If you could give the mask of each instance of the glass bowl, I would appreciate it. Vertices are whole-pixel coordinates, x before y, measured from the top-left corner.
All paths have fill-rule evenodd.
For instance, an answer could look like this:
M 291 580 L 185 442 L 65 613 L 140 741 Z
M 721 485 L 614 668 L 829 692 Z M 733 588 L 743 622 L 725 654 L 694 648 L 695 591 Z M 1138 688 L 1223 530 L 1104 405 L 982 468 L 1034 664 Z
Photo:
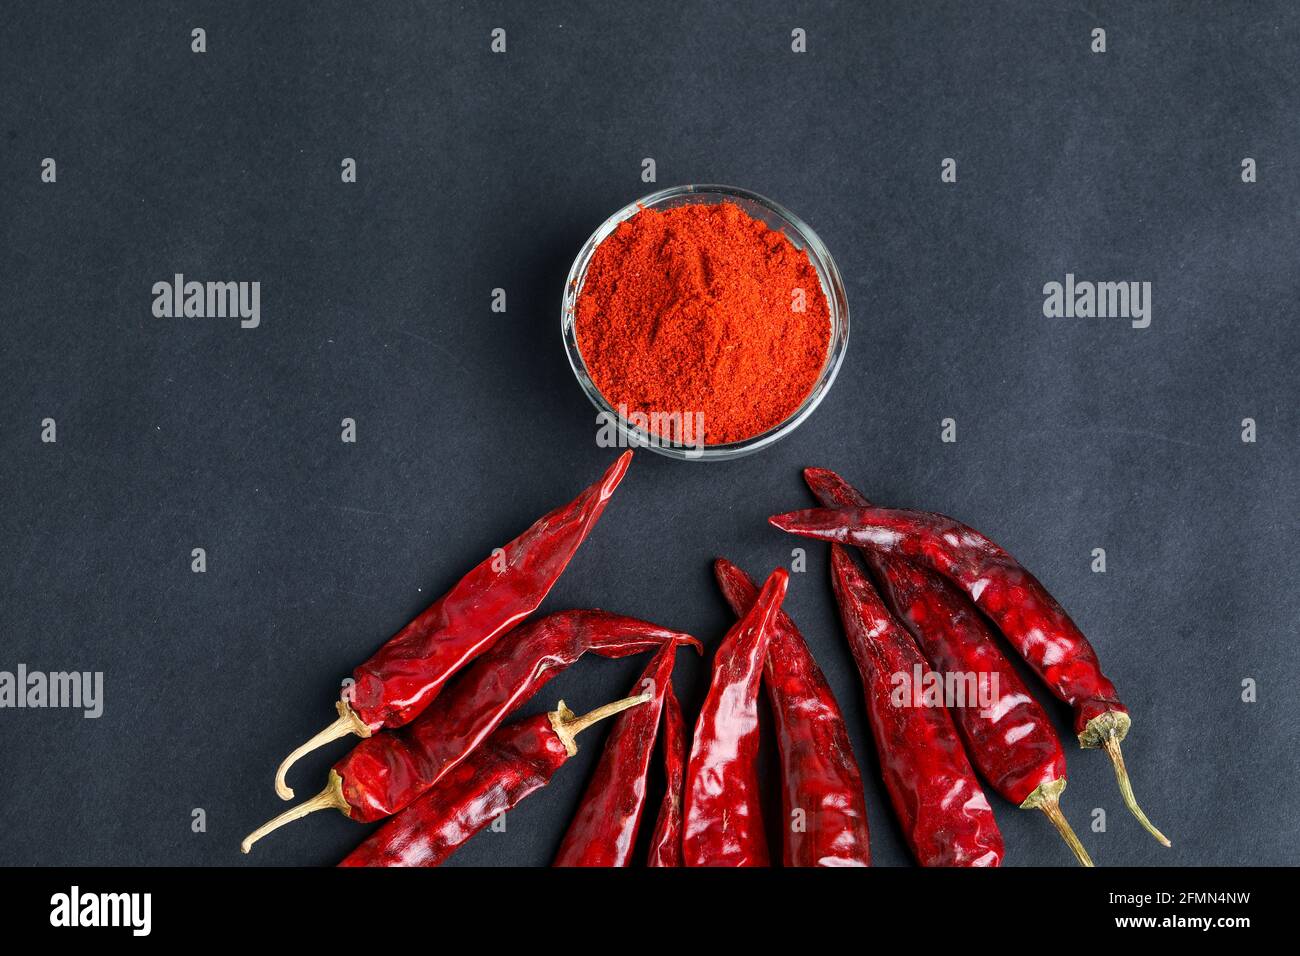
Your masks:
M 622 208 L 609 217 L 585 242 L 574 260 L 564 287 L 561 316 L 562 334 L 567 356 L 580 386 L 594 406 L 616 424 L 621 443 L 627 447 L 644 447 L 672 458 L 692 460 L 726 460 L 752 454 L 787 436 L 810 416 L 832 386 L 846 352 L 849 336 L 849 311 L 842 279 L 831 255 L 814 231 L 795 215 L 770 199 L 745 190 L 723 185 L 684 185 L 657 191 Z M 818 277 L 828 306 L 832 329 L 826 359 L 810 394 L 790 416 L 774 427 L 742 441 L 693 447 L 667 444 L 623 419 L 595 386 L 578 347 L 576 333 L 576 305 L 594 250 L 618 225 L 644 208 L 662 209 L 691 204 L 716 204 L 731 201 L 751 217 L 782 233 L 798 249 L 806 251 Z

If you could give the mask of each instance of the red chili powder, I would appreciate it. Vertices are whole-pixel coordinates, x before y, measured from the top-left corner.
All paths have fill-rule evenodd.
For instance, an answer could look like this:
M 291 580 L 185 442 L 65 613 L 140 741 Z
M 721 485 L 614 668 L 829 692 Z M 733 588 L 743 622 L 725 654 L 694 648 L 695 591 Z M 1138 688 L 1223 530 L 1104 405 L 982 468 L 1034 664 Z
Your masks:
M 810 393 L 827 358 L 831 327 L 827 302 L 810 258 L 780 233 L 749 216 L 732 202 L 690 205 L 663 210 L 644 209 L 618 226 L 594 251 L 576 306 L 576 342 L 595 385 L 609 403 L 630 413 L 702 415 L 707 445 L 741 441 L 770 429 L 791 415 Z

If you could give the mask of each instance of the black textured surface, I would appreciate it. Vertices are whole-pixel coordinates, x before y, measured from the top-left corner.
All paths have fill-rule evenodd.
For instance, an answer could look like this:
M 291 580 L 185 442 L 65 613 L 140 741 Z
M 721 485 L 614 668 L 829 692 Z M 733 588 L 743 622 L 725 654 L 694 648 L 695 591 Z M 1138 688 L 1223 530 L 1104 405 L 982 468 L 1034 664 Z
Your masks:
M 594 414 L 568 372 L 558 333 L 561 282 L 578 245 L 609 212 L 650 189 L 682 182 L 728 182 L 774 197 L 814 226 L 839 261 L 853 313 L 852 345 L 838 382 L 819 411 L 791 438 L 755 458 L 701 466 L 639 454 L 616 500 L 545 606 L 597 605 L 690 630 L 713 645 L 730 621 L 708 571 L 719 552 L 761 575 L 799 544 L 764 524 L 767 514 L 808 504 L 800 467 L 836 467 L 881 502 L 945 511 L 984 529 L 1038 573 L 1090 636 L 1135 717 L 1125 749 L 1140 799 L 1175 845 L 1163 850 L 1124 812 L 1104 756 L 1071 749 L 1066 809 L 1099 864 L 1297 863 L 1296 648 L 1297 384 L 1297 8 L 1287 3 L 1050 4 L 748 4 L 729 12 L 662 4 L 335 4 L 7 5 L 0 42 L 0 349 L 0 470 L 0 669 L 103 670 L 107 707 L 98 721 L 67 711 L 1 710 L 0 862 L 53 864 L 234 863 L 241 835 L 283 807 L 270 790 L 277 760 L 328 719 L 339 679 L 485 553 L 593 479 L 613 455 L 594 446 Z M 876 771 L 857 681 L 834 615 L 821 547 L 787 601 L 841 700 L 867 780 L 875 861 L 908 862 Z M 458 854 L 456 864 L 546 864 L 600 750 L 596 733 L 556 781 Z M 234 320 L 153 318 L 151 286 L 179 271 L 194 279 L 261 281 L 261 327 L 242 331 Z M 1041 287 L 1067 274 L 1154 283 L 1153 323 L 1043 317 Z M 319 814 L 267 839 L 246 862 L 328 864 L 364 833 L 337 814 Z M 623 693 L 643 663 L 582 662 L 530 706 L 596 704 Z M 1047 822 L 993 798 L 1012 865 L 1071 863 Z M 682 658 L 677 679 L 692 713 L 707 682 L 705 664 Z M 296 768 L 298 793 L 312 793 L 341 744 Z M 508 28 L 508 54 L 489 53 L 489 30 Z M 340 183 L 341 158 L 357 158 L 359 182 Z M 958 183 L 940 183 L 941 158 L 958 159 Z M 341 418 L 357 419 L 357 444 L 339 442 Z M 489 311 L 492 288 L 508 289 L 508 313 Z M 658 185 L 639 181 L 645 156 L 658 161 Z M 789 51 L 793 27 L 808 30 L 808 53 Z M 939 442 L 944 417 L 958 420 L 958 443 Z M 1108 811 L 1107 832 L 1086 832 L 1095 807 Z M 1108 53 L 1088 51 L 1095 26 L 1107 29 Z M 1242 679 L 1258 680 L 1259 703 L 1241 703 Z M 194 26 L 207 29 L 208 53 L 189 51 Z M 57 419 L 57 445 L 39 441 L 44 417 Z M 57 184 L 39 181 L 45 156 L 58 160 Z M 190 572 L 193 547 L 207 549 L 207 573 Z M 1259 182 L 1240 181 L 1245 156 L 1258 160 Z M 1240 441 L 1244 417 L 1258 420 L 1258 443 Z M 1108 573 L 1089 570 L 1095 547 L 1107 549 Z M 191 832 L 191 811 L 202 807 L 208 832 Z

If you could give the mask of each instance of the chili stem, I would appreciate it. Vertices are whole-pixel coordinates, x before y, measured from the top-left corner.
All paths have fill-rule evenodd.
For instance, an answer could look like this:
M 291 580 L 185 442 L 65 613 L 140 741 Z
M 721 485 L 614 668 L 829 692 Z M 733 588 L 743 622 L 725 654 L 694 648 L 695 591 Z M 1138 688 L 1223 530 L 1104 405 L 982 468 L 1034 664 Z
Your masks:
M 562 700 L 557 704 L 557 709 L 549 714 L 552 727 L 565 746 L 570 756 L 575 755 L 578 749 L 574 738 L 594 723 L 651 700 L 652 696 L 649 692 L 639 695 L 618 700 L 595 709 L 581 716 L 575 716 Z
M 1094 867 L 1094 863 L 1071 827 L 1060 808 L 1059 802 L 1053 798 L 1042 802 L 1038 807 L 1054 825 L 1081 865 L 1085 867 Z
M 241 844 L 242 853 L 248 854 L 252 845 L 263 837 L 286 824 L 319 810 L 334 808 L 348 815 L 349 808 L 342 791 L 342 778 L 331 769 L 326 787 L 321 793 L 293 807 L 261 826 L 246 837 Z
M 304 755 L 332 741 L 353 734 L 364 738 L 370 736 L 371 731 L 355 714 L 345 701 L 340 700 L 335 705 L 339 715 L 338 719 L 291 752 L 278 767 L 275 779 L 275 791 L 284 800 L 292 799 L 295 794 L 293 789 L 287 785 L 286 779 L 287 773 L 291 766 Z
M 1123 799 L 1127 807 L 1142 825 L 1150 833 L 1165 847 L 1171 847 L 1171 841 L 1153 825 L 1137 803 L 1124 763 L 1118 736 L 1112 733 L 1103 738 L 1103 745 L 1112 762 Z
M 1049 818 L 1076 857 L 1080 864 L 1086 867 L 1094 867 L 1093 862 L 1069 824 L 1060 808 L 1059 797 L 1067 785 L 1066 778 L 1060 777 L 1042 784 L 1031 793 L 1020 806 L 1021 809 L 1039 809 Z

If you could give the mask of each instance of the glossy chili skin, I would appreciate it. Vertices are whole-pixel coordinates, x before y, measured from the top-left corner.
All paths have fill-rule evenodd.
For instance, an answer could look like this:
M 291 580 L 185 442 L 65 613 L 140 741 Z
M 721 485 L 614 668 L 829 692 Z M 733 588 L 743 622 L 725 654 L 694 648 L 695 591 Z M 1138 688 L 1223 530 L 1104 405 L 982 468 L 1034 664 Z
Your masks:
M 984 621 L 967 599 L 942 577 L 907 560 L 867 548 L 863 554 L 895 616 L 907 626 L 934 669 L 941 674 L 977 674 L 985 692 L 995 687 L 996 699 L 987 712 L 973 698 L 964 706 L 949 706 L 949 711 L 966 742 L 968 755 L 983 777 L 1005 798 L 1019 806 L 1040 787 L 1066 777 L 1066 756 L 1049 718 L 1000 649 Z M 828 507 L 870 507 L 872 503 L 835 473 L 819 469 L 807 469 L 804 476 L 815 495 Z
M 666 690 L 664 713 L 663 757 L 665 780 L 665 789 L 648 854 L 647 865 L 651 867 L 682 867 L 682 821 L 685 766 L 687 757 L 685 725 L 680 705 L 670 683 Z
M 771 518 L 775 526 L 798 534 L 873 549 L 886 554 L 904 557 L 943 575 L 957 585 L 996 624 L 1029 665 L 1042 677 L 1052 691 L 1074 709 L 1075 730 L 1083 746 L 1101 746 L 1102 740 L 1089 723 L 1108 714 L 1120 718 L 1105 725 L 1121 739 L 1128 726 L 1127 708 L 1122 704 L 1112 683 L 1104 676 L 1092 645 L 1042 584 L 1005 551 L 979 532 L 946 516 L 924 512 L 871 507 L 835 509 L 808 509 Z
M 341 780 L 350 819 L 368 823 L 397 813 L 426 791 L 492 733 L 514 711 L 563 670 L 587 652 L 610 658 L 620 658 L 683 642 L 701 650 L 696 639 L 647 622 L 599 610 L 572 610 L 555 613 L 523 626 L 460 674 L 443 694 L 415 721 L 398 731 L 364 738 L 334 768 Z
M 868 823 L 861 775 L 837 701 L 796 626 L 783 610 L 776 615 L 764 667 L 764 683 L 773 712 L 782 769 L 783 837 L 783 864 L 788 867 L 838 866 L 870 866 Z M 721 557 L 713 565 L 720 588 L 735 613 L 744 614 L 754 603 L 759 589 L 743 570 Z
M 653 695 L 649 703 L 631 709 L 618 716 L 608 734 L 601 758 L 560 846 L 553 864 L 560 867 L 624 867 L 630 865 L 646 801 L 647 779 L 667 690 L 670 686 L 676 648 L 675 643 L 666 643 L 656 654 L 630 691 L 629 696 L 645 692 Z
M 431 867 L 439 865 L 467 840 L 533 792 L 545 786 L 570 755 L 564 743 L 555 732 L 546 713 L 500 728 L 424 795 L 376 831 L 338 865 L 345 867 Z
M 863 682 L 867 708 L 885 783 L 908 844 L 921 866 L 989 867 L 1001 865 L 1003 842 L 991 809 L 965 753 L 952 720 L 944 706 L 896 706 L 894 674 L 929 673 L 928 664 L 906 631 L 893 619 L 866 578 L 841 546 L 832 546 L 832 579 L 846 633 Z
M 602 513 L 630 464 L 631 451 L 624 453 L 599 480 L 570 503 L 548 513 L 503 548 L 504 555 L 493 553 L 465 576 L 449 592 L 425 610 L 353 672 L 355 682 L 345 694 L 352 713 L 371 730 L 399 727 L 409 722 L 433 701 L 449 678 L 540 605 Z
M 728 632 L 715 653 L 710 687 L 698 719 L 686 772 L 683 833 L 683 865 L 688 866 L 746 867 L 770 865 L 761 811 L 756 762 L 759 740 L 757 700 L 773 622 L 787 588 L 788 573 L 778 568 L 768 579 L 754 605 Z

